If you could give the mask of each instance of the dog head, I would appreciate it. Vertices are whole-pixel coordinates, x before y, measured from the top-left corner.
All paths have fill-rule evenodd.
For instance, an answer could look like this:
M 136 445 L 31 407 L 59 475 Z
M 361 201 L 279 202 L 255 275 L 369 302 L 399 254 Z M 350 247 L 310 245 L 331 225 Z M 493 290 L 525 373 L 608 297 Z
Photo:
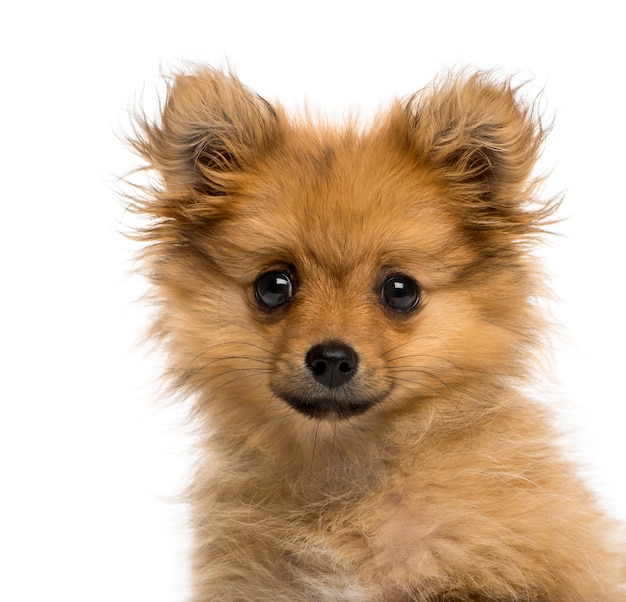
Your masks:
M 134 205 L 149 221 L 140 234 L 147 243 L 144 255 L 160 310 L 156 331 L 171 352 L 172 374 L 183 391 L 198 392 L 199 406 L 221 416 L 274 416 L 292 413 L 321 421 L 414 413 L 436 406 L 441 416 L 464 417 L 491 404 L 489 390 L 516 376 L 522 378 L 542 326 L 533 299 L 540 291 L 540 278 L 527 250 L 553 212 L 556 203 L 536 203 L 532 173 L 544 135 L 539 121 L 508 81 L 498 82 L 487 74 L 447 76 L 404 102 L 396 101 L 367 128 L 351 122 L 339 126 L 306 118 L 289 118 L 279 104 L 272 105 L 243 86 L 234 76 L 206 68 L 176 76 L 170 86 L 158 121 L 140 119 L 134 146 L 157 176 L 148 193 Z

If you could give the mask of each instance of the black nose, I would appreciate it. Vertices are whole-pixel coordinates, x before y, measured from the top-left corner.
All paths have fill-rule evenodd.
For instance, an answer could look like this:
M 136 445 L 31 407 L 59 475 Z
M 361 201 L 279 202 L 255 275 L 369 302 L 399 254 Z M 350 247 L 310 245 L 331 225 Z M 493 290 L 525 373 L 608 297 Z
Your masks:
M 314 346 L 308 352 L 306 356 L 306 365 L 311 371 L 316 381 L 321 384 L 330 389 L 343 385 L 352 379 L 357 370 L 359 360 L 356 352 L 350 347 L 344 344 L 336 342 L 329 342 Z

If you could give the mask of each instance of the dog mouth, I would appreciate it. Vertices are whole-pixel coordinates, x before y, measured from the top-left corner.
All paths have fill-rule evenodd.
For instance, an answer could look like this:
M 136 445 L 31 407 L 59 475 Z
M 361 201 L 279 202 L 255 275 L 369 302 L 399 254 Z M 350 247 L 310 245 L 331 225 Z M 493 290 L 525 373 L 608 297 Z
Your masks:
M 342 420 L 363 414 L 378 402 L 379 398 L 365 399 L 358 398 L 352 399 L 348 399 L 346 395 L 306 396 L 279 394 L 280 397 L 291 407 L 307 417 L 319 420 L 328 419 L 337 419 Z

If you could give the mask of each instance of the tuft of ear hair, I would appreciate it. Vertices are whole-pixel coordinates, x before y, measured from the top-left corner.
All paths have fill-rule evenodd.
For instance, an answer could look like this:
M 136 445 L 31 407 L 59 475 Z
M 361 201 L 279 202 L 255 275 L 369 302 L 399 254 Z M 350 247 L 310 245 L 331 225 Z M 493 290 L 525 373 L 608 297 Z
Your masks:
M 159 173 L 169 194 L 187 196 L 207 195 L 218 196 L 226 194 L 236 179 L 236 175 L 248 168 L 258 154 L 280 136 L 279 115 L 269 103 L 248 89 L 232 74 L 226 74 L 209 67 L 203 67 L 190 74 L 177 74 L 169 83 L 159 122 L 151 122 L 144 117 L 137 118 L 138 130 L 132 143 L 135 149 L 148 163 L 148 167 Z
M 450 193 L 458 210 L 462 211 L 467 223 L 482 230 L 491 227 L 498 229 L 506 228 L 509 234 L 532 235 L 544 227 L 558 206 L 558 200 L 535 205 L 535 191 L 541 179 L 531 177 L 547 132 L 533 104 L 525 104 L 509 79 L 497 81 L 487 71 L 467 75 L 462 73 L 443 77 L 411 97 L 404 105 L 404 117 L 411 150 L 422 161 L 431 167 Z

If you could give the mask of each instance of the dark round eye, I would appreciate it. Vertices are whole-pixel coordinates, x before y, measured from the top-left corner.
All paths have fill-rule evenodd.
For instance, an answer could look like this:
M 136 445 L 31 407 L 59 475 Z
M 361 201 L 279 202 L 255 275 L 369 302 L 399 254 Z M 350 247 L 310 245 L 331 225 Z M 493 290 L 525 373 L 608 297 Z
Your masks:
M 418 304 L 420 300 L 420 289 L 418 283 L 410 277 L 401 275 L 394 275 L 387 278 L 383 283 L 380 296 L 382 303 L 391 309 L 397 312 L 408 312 L 414 309 Z
M 256 281 L 255 286 L 255 296 L 258 302 L 268 308 L 277 308 L 292 299 L 294 292 L 294 287 L 292 279 L 290 275 L 281 271 L 270 271 L 259 276 Z

